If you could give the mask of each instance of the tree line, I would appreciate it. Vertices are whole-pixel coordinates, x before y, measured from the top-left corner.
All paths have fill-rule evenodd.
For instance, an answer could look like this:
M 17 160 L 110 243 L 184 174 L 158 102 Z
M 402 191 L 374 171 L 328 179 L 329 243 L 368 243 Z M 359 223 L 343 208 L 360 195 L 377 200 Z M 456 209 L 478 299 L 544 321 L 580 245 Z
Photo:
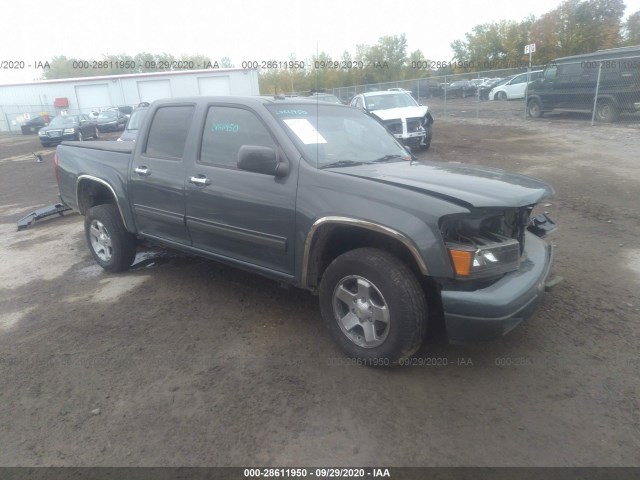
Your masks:
M 451 45 L 456 60 L 464 65 L 495 65 L 495 68 L 507 68 L 528 64 L 528 57 L 523 54 L 523 47 L 528 44 L 535 43 L 536 49 L 534 58 L 535 64 L 542 65 L 560 57 L 593 52 L 597 50 L 640 44 L 640 10 L 629 16 L 626 22 L 622 22 L 625 6 L 622 0 L 566 0 L 556 8 L 537 18 L 531 16 L 521 21 L 502 21 L 477 25 L 466 36 L 465 40 L 456 40 Z
M 344 51 L 339 58 L 332 58 L 326 51 L 302 60 L 291 56 L 288 62 L 269 62 L 259 72 L 260 93 L 271 94 L 289 92 L 300 92 L 363 84 L 373 84 L 440 75 L 506 68 L 522 67 L 528 64 L 528 56 L 523 53 L 524 45 L 536 43 L 534 64 L 543 65 L 558 57 L 591 52 L 601 49 L 640 44 L 640 9 L 622 22 L 625 6 L 622 0 L 566 0 L 556 8 L 537 18 L 530 16 L 520 21 L 498 21 L 474 26 L 464 39 L 452 42 L 453 59 L 428 59 L 420 49 L 408 52 L 406 34 L 381 37 L 375 45 L 357 44 L 354 52 Z M 134 56 L 123 54 L 105 56 L 98 62 L 60 56 L 53 58 L 42 76 L 46 79 L 212 68 L 230 68 L 236 66 L 227 56 L 218 61 L 203 55 L 184 55 L 179 58 L 167 53 L 155 54 L 143 52 Z

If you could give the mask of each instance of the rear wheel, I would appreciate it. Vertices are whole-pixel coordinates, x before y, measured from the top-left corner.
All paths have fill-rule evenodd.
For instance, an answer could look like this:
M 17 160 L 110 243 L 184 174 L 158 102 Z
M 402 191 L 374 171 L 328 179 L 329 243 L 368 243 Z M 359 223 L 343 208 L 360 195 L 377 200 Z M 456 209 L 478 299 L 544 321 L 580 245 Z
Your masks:
M 618 118 L 620 113 L 618 108 L 614 104 L 611 100 L 605 99 L 597 101 L 595 116 L 598 121 L 608 123 L 616 121 Z
M 85 218 L 85 233 L 88 245 L 92 255 L 98 264 L 108 272 L 117 272 L 127 270 L 133 262 L 136 254 L 136 237 L 127 231 L 123 223 L 116 205 L 102 204 L 91 208 Z
M 386 251 L 372 248 L 359 248 L 338 256 L 327 268 L 322 278 L 319 294 L 323 318 L 335 341 L 348 356 L 370 366 L 382 366 L 396 364 L 415 353 L 422 343 L 427 328 L 427 306 L 424 294 L 417 279 L 411 270 L 400 260 Z
M 535 99 L 531 99 L 528 103 L 527 108 L 528 115 L 533 118 L 538 118 L 542 117 L 543 113 L 541 105 L 539 100 Z

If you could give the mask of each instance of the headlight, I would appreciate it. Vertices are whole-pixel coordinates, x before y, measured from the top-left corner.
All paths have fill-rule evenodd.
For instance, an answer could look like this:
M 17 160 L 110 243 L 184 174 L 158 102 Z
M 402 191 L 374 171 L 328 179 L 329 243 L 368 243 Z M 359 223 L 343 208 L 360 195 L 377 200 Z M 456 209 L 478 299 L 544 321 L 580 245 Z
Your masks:
M 46 136 L 46 132 L 45 132 L 41 130 L 39 132 L 38 130 L 38 135 L 41 136 Z
M 509 209 L 497 212 L 472 215 L 454 215 L 444 218 L 441 222 L 441 231 L 451 262 L 456 278 L 463 279 L 473 279 L 495 277 L 518 269 L 524 244 L 524 233 L 532 207 L 525 207 L 518 209 Z
M 71 134 L 75 133 L 75 129 L 73 128 L 66 128 L 65 130 L 64 128 L 63 134 Z
M 472 245 L 464 244 L 446 243 L 457 278 L 473 279 L 497 276 L 519 268 L 520 260 L 520 244 L 517 240 L 503 237 L 496 241 L 481 237 L 474 237 Z

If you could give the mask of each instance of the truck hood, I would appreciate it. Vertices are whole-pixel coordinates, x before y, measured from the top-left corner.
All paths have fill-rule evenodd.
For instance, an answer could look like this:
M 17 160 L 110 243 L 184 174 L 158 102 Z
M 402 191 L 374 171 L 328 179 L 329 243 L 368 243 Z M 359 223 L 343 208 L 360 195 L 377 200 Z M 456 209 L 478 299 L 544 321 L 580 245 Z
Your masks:
M 371 112 L 383 121 L 388 120 L 406 118 L 419 118 L 425 116 L 429 108 L 425 106 L 414 106 L 412 107 L 402 107 L 389 109 L 373 110 Z
M 454 163 L 439 164 L 441 163 L 411 162 L 399 162 L 328 169 L 333 172 L 362 178 L 420 192 L 452 202 L 467 208 L 476 207 L 520 207 L 534 204 L 554 194 L 553 188 L 544 182 L 535 178 L 488 167 Z

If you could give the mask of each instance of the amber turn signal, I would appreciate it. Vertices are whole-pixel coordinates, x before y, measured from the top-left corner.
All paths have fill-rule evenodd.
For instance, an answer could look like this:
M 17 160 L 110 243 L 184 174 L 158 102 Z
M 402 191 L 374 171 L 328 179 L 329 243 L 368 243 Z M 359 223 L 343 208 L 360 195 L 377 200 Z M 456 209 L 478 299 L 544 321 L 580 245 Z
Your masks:
M 458 250 L 449 250 L 452 261 L 456 275 L 461 276 L 469 276 L 471 272 L 471 268 L 474 255 L 474 251 Z

